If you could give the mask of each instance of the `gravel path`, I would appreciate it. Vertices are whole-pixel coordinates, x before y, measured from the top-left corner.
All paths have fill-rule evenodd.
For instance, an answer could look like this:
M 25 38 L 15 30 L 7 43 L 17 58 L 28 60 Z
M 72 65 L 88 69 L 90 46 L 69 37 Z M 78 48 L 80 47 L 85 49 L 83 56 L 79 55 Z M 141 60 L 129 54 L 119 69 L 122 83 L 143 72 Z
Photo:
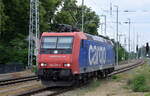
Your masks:
M 0 74 L 0 80 L 14 78 L 16 78 L 28 76 L 35 75 L 32 71 L 31 73 L 31 70 L 27 70 L 25 71 L 17 72 L 4 74 Z
M 107 80 L 101 80 L 100 82 L 100 86 L 96 88 L 92 88 L 92 86 L 90 86 L 90 85 L 83 88 L 78 89 L 65 93 L 64 93 L 60 95 L 57 96 L 144 96 L 144 93 L 138 93 L 138 92 L 136 93 L 131 91 L 131 90 L 124 88 L 124 87 L 126 83 L 123 81 L 117 82 L 119 81 Z
M 0 96 L 12 96 L 12 95 L 24 92 L 30 90 L 43 87 L 43 85 L 39 82 L 35 81 L 31 81 L 31 82 L 22 83 L 17 85 L 8 86 L 7 88 L 1 88 L 0 91 Z
M 125 84 L 124 82 L 117 82 L 111 81 L 107 80 L 109 81 L 104 81 L 100 82 L 102 83 L 100 87 L 99 87 L 95 90 L 90 92 L 84 93 L 86 94 L 82 96 L 144 96 L 144 94 L 142 93 L 136 93 L 131 91 L 124 88 L 122 87 L 126 85 Z

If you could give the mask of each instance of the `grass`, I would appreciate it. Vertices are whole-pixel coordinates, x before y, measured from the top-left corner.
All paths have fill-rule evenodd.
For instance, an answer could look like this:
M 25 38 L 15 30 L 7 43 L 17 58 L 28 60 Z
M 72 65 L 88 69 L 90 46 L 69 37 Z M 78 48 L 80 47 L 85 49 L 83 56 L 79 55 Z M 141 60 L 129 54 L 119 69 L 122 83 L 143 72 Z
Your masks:
M 88 83 L 90 84 L 88 84 L 84 87 L 82 88 L 87 92 L 92 91 L 99 87 L 101 84 L 101 80 L 93 79 L 93 80 Z
M 119 81 L 118 82 L 121 80 L 121 76 L 119 75 L 114 75 L 110 77 L 112 78 L 111 79 L 115 81 Z
M 74 93 L 76 94 L 71 96 L 82 96 L 86 94 L 88 92 L 95 91 L 97 87 L 98 88 L 101 84 L 101 80 L 97 80 L 95 79 L 91 81 L 90 82 L 90 83 L 81 88 L 77 90 L 77 93 Z
M 132 76 L 130 76 L 130 78 L 127 83 L 129 87 L 130 88 L 135 92 L 150 92 L 150 65 L 146 64 L 144 64 L 144 65 L 140 67 L 136 70 L 133 72 Z
M 100 80 L 93 80 L 89 85 L 89 89 L 87 90 L 91 91 L 89 90 L 94 90 L 98 87 L 99 87 L 101 83 L 100 84 Z
M 147 93 L 143 96 L 150 96 L 150 93 Z
M 116 80 L 120 77 L 117 75 L 113 75 L 111 78 L 111 79 Z

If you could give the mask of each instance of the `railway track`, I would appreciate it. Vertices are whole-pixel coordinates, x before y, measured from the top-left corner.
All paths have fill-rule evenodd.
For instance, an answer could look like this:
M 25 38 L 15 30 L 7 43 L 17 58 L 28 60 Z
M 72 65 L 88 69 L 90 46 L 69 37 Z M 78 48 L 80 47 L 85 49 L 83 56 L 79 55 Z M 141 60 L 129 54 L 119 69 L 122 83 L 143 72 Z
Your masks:
M 34 76 L 29 76 L 17 78 L 7 79 L 0 80 L 0 86 L 3 86 L 12 84 L 16 84 L 17 83 L 29 81 L 36 80 L 38 79 L 37 76 L 33 75 Z
M 74 90 L 75 88 L 74 87 L 70 88 L 67 88 L 61 89 L 57 91 L 52 91 L 48 89 L 50 88 L 44 88 L 46 87 L 42 88 L 31 90 L 27 92 L 26 92 L 16 95 L 13 96 L 28 96 L 32 95 L 33 96 L 37 96 L 35 95 L 39 93 L 43 92 L 42 93 L 47 91 L 51 91 L 50 93 L 46 92 L 48 93 L 43 96 L 54 96 L 58 95 L 62 93 L 64 93 L 68 91 Z M 122 68 L 116 70 L 112 73 L 107 76 L 110 76 L 124 72 L 130 70 L 139 66 L 143 64 L 144 64 L 144 60 L 139 60 L 136 64 Z M 38 96 L 42 96 L 44 95 L 40 95 Z
M 123 68 L 118 69 L 113 72 L 110 74 L 107 75 L 110 76 L 124 72 L 130 70 L 139 66 L 143 64 L 144 64 L 144 60 L 141 60 L 135 64 L 128 66 L 127 66 Z
M 19 94 L 13 96 L 31 96 L 29 95 L 35 96 L 56 96 L 62 93 L 64 93 L 72 90 L 76 87 L 69 88 L 71 87 L 65 88 L 59 88 L 57 89 L 53 88 L 55 89 L 49 88 L 44 87 L 44 88 L 35 89 L 30 91 Z M 43 94 L 44 94 L 45 95 L 43 95 Z
M 32 76 L 28 76 L 19 78 L 15 78 L 9 79 L 0 80 L 0 86 L 3 86 L 7 85 L 12 84 L 23 82 L 35 80 L 39 79 L 38 78 L 38 77 L 34 75 Z M 133 68 L 139 65 L 137 64 L 139 63 L 132 65 L 124 67 L 125 68 L 116 69 L 115 72 L 114 71 L 111 75 L 110 73 L 109 76 L 116 74 L 119 72 L 121 73 L 122 72 L 127 70 L 131 68 Z M 141 61 L 140 62 L 141 64 Z

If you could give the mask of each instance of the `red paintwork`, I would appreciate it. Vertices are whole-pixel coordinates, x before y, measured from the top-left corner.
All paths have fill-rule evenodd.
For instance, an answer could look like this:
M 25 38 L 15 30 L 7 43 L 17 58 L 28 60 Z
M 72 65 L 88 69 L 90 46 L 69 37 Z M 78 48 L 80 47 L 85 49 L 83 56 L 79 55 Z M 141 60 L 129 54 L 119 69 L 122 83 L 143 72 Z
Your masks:
M 77 32 L 61 33 L 49 33 L 45 32 L 41 35 L 44 36 L 73 36 L 74 38 L 73 45 L 72 54 L 39 54 L 38 57 L 38 63 L 39 63 L 38 67 L 41 68 L 64 68 L 71 69 L 73 74 L 78 74 L 80 73 L 79 68 L 79 57 L 80 47 L 80 43 L 81 39 L 87 39 L 87 38 L 83 32 Z M 40 63 L 44 63 L 49 64 L 45 67 L 41 67 L 40 64 Z M 63 65 L 68 63 L 72 65 L 69 67 L 64 67 Z

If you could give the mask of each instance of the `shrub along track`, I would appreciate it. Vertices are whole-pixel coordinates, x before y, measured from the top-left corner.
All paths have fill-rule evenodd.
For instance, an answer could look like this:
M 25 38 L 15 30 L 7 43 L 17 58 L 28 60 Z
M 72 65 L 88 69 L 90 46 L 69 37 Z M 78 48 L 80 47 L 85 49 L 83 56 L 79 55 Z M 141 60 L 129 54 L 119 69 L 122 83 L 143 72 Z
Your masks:
M 35 93 L 35 96 L 39 94 L 39 93 L 43 94 L 39 96 L 44 96 L 42 95 L 47 96 L 52 96 L 61 95 L 59 94 L 64 93 L 75 89 L 76 88 L 80 88 L 78 87 L 72 87 L 62 88 L 58 88 L 58 90 L 53 90 L 53 88 L 48 88 L 44 87 L 44 88 L 35 89 L 19 94 L 13 96 L 28 96 L 32 95 L 33 96 Z M 143 64 L 144 64 L 144 60 L 138 60 L 138 62 L 136 62 L 136 63 L 126 67 L 115 70 L 113 73 L 109 74 L 108 75 L 109 78 L 111 76 L 117 74 L 130 70 L 139 66 Z M 83 85 L 79 86 L 82 87 L 82 86 Z

